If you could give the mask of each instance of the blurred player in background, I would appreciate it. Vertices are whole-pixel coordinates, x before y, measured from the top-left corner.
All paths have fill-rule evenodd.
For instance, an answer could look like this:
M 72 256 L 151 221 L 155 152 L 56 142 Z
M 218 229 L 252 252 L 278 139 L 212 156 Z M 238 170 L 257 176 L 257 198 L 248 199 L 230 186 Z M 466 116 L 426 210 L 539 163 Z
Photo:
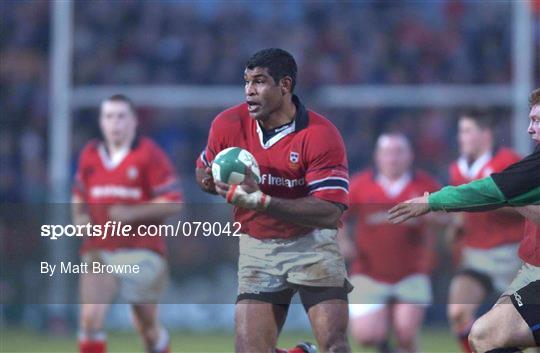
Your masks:
M 162 150 L 151 139 L 136 135 L 137 121 L 136 112 L 132 102 L 126 96 L 114 95 L 101 103 L 99 123 L 103 139 L 90 141 L 81 153 L 74 187 L 72 208 L 73 220 L 76 224 L 104 224 L 108 221 L 118 221 L 136 227 L 141 224 L 160 224 L 167 217 L 180 211 L 181 196 L 178 179 L 170 161 Z M 80 274 L 80 294 L 81 298 L 79 343 L 80 353 L 106 353 L 106 338 L 103 330 L 104 322 L 109 306 L 119 293 L 131 305 L 134 323 L 144 342 L 147 353 L 169 353 L 169 334 L 159 323 L 157 302 L 167 282 L 168 270 L 165 258 L 165 243 L 162 237 L 144 237 L 137 234 L 129 237 L 90 238 L 85 240 L 81 249 L 82 261 L 90 264 L 95 261 L 105 264 L 139 265 L 140 274 Z
M 206 148 L 197 162 L 196 177 L 203 190 L 221 195 L 234 205 L 235 220 L 241 223 L 243 235 L 240 240 L 239 283 L 236 311 L 236 353 L 265 352 L 288 352 L 275 347 L 293 295 L 298 292 L 310 320 L 313 331 L 322 352 L 351 352 L 347 340 L 348 306 L 347 295 L 350 290 L 344 261 L 337 243 L 337 226 L 343 211 L 348 206 L 348 165 L 343 141 L 336 127 L 321 115 L 306 109 L 298 97 L 293 93 L 296 81 L 297 65 L 292 55 L 282 49 L 265 49 L 256 53 L 248 61 L 244 72 L 246 103 L 231 108 L 219 114 L 212 123 Z M 209 171 L 213 158 L 222 150 L 234 146 L 244 148 L 253 154 L 260 167 L 262 183 L 258 186 L 250 176 L 245 183 L 233 187 L 213 180 Z M 305 345 L 287 351 L 291 353 L 314 352 L 314 347 Z
M 350 208 L 347 214 L 347 219 L 357 221 L 354 235 L 350 231 L 340 232 L 340 241 L 344 254 L 351 262 L 351 281 L 355 288 L 351 294 L 350 315 L 351 334 L 360 345 L 377 347 L 380 352 L 390 352 L 388 345 L 388 333 L 395 331 L 399 352 L 418 352 L 417 337 L 423 321 L 426 306 L 430 304 L 432 299 L 430 280 L 428 276 L 432 263 L 434 237 L 428 234 L 430 228 L 425 221 L 416 221 L 397 226 L 390 223 L 386 215 L 388 205 L 422 195 L 426 190 L 431 191 L 437 190 L 440 186 L 431 176 L 421 170 L 412 170 L 413 154 L 409 141 L 404 135 L 395 133 L 382 134 L 377 140 L 374 158 L 375 168 L 361 172 L 352 178 L 350 192 Z M 346 230 L 350 229 L 348 220 Z M 349 239 L 354 236 L 354 242 Z
M 491 292 L 503 293 L 522 264 L 516 254 L 519 242 L 523 235 L 523 219 L 515 210 L 506 209 L 494 212 L 457 215 L 454 221 L 454 230 L 452 238 L 457 242 L 460 261 L 460 269 L 451 282 L 449 293 L 448 315 L 453 332 L 458 338 L 463 351 L 467 353 L 471 352 L 468 342 L 468 336 L 477 311 Z M 458 124 L 458 137 L 460 156 L 449 168 L 450 184 L 459 185 L 488 176 L 494 172 L 498 172 L 521 159 L 519 155 L 507 148 L 494 148 L 494 122 L 485 112 L 471 111 L 461 115 Z
M 535 151 L 524 159 L 491 176 L 455 187 L 449 186 L 429 195 L 428 193 L 421 197 L 409 200 L 394 207 L 389 212 L 389 218 L 394 224 L 435 211 L 466 211 L 470 212 L 493 209 L 509 206 L 515 207 L 518 212 L 527 218 L 524 231 L 524 235 L 519 248 L 519 256 L 523 262 L 521 269 L 493 307 L 475 322 L 469 335 L 469 341 L 474 352 L 481 353 L 520 353 L 524 347 L 540 347 L 540 166 L 540 89 L 535 89 L 529 97 L 530 107 L 528 132 L 536 145 Z M 487 238 L 495 234 L 484 234 Z

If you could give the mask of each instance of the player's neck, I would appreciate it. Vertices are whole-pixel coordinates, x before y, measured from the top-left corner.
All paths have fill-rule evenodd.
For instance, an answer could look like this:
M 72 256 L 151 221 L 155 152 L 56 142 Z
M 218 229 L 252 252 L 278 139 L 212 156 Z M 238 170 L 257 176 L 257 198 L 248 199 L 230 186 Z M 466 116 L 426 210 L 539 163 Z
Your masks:
M 384 180 L 390 183 L 395 183 L 402 180 L 408 176 L 409 174 L 409 172 L 404 172 L 404 173 L 397 175 L 393 175 L 387 174 L 389 175 L 380 174 L 380 179 L 383 180 Z
M 472 164 L 477 161 L 481 158 L 486 155 L 492 151 L 492 147 L 490 146 L 481 149 L 476 153 L 470 156 L 469 155 L 468 162 L 470 164 Z
M 130 148 L 132 144 L 133 140 L 133 138 L 129 138 L 122 142 L 117 144 L 110 142 L 106 142 L 106 145 L 108 152 L 111 156 L 119 154 L 124 152 Z
M 297 109 L 292 99 L 286 102 L 281 109 L 275 112 L 271 113 L 269 117 L 264 121 L 260 121 L 261 125 L 264 129 L 269 130 L 282 126 L 289 123 L 293 121 L 295 117 Z

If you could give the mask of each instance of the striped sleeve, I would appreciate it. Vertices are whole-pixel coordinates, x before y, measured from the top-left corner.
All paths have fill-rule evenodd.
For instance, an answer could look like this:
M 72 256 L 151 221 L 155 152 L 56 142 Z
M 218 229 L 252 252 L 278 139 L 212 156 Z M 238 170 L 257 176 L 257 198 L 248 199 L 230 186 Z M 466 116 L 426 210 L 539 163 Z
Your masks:
M 178 202 L 182 201 L 182 195 L 180 181 L 170 160 L 164 151 L 156 145 L 153 145 L 151 151 L 150 158 L 150 162 L 147 169 L 148 180 L 150 185 L 151 193 L 152 198 L 163 198 L 172 202 Z
M 450 211 L 483 211 L 508 206 L 512 206 L 516 207 L 534 204 L 540 204 L 540 146 L 537 146 L 535 152 L 522 160 L 509 166 L 501 172 L 492 174 L 490 177 L 473 181 L 467 184 L 455 187 L 448 186 L 430 195 L 428 199 L 430 208 L 435 211 L 441 210 Z
M 307 158 L 306 181 L 310 195 L 329 201 L 341 204 L 348 208 L 349 200 L 348 194 L 349 184 L 348 167 L 344 145 L 342 139 L 337 130 L 334 126 L 331 130 L 326 132 L 326 136 L 319 139 L 313 139 L 317 142 L 310 143 L 307 147 Z M 328 136 L 329 133 L 334 136 Z
M 501 191 L 505 197 L 510 203 L 518 201 L 519 203 L 528 202 L 537 204 L 540 203 L 540 198 L 538 195 L 540 192 L 540 145 L 538 145 L 535 152 L 520 161 L 509 166 L 501 172 L 492 174 L 491 176 L 497 186 Z

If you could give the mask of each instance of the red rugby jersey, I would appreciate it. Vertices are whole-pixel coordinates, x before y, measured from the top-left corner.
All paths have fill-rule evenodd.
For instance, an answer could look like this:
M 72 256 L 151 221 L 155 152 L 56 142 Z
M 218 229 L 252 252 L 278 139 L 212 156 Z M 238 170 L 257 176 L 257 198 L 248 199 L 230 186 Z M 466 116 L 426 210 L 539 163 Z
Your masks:
M 464 229 L 462 241 L 464 246 L 475 248 L 487 249 L 506 244 L 513 243 L 517 243 L 523 238 L 523 219 L 520 215 L 509 214 L 502 212 L 484 212 L 480 213 L 468 213 L 464 214 Z M 488 155 L 481 157 L 470 166 L 468 166 L 466 161 L 463 157 L 452 163 L 449 170 L 450 176 L 450 184 L 455 185 L 459 185 L 467 183 L 473 180 L 480 179 L 488 176 L 495 172 L 500 172 L 508 166 L 520 160 L 522 158 L 511 150 L 507 148 L 500 148 L 494 156 Z
M 91 140 L 81 153 L 77 170 L 73 192 L 81 197 L 88 206 L 92 224 L 99 224 L 104 225 L 109 219 L 108 210 L 111 205 L 118 204 L 139 204 L 148 202 L 154 198 L 161 197 L 174 202 L 180 202 L 182 197 L 178 178 L 170 161 L 162 149 L 149 138 L 141 137 L 135 140 L 132 147 L 122 160 L 116 165 L 111 161 L 104 143 L 98 140 Z M 103 240 L 96 237 L 86 238 L 81 249 L 82 253 L 94 248 L 110 250 L 122 248 L 139 248 L 152 250 L 162 254 L 165 254 L 165 240 L 161 237 L 137 236 L 127 237 L 108 237 Z M 152 222 L 143 222 L 147 224 L 159 224 L 162 220 L 157 219 Z M 132 224 L 132 229 L 135 233 L 138 224 Z
M 293 96 L 297 111 L 293 123 L 285 127 L 267 141 L 263 141 L 263 133 L 258 122 L 250 117 L 246 102 L 221 112 L 213 121 L 210 130 L 207 145 L 197 161 L 198 168 L 210 166 L 215 156 L 222 150 L 229 147 L 239 147 L 247 150 L 253 154 L 259 165 L 262 180 L 260 186 L 261 191 L 272 196 L 288 199 L 296 199 L 311 195 L 332 202 L 348 205 L 348 165 L 343 140 L 335 126 L 323 116 L 305 109 L 297 97 Z M 287 238 L 308 233 L 314 229 L 282 221 L 265 213 L 234 207 L 234 219 L 242 224 L 242 232 L 257 238 Z
M 435 239 L 426 232 L 424 221 L 419 218 L 397 225 L 391 224 L 388 220 L 387 210 L 394 205 L 414 197 L 422 196 L 426 191 L 430 192 L 438 190 L 440 186 L 436 180 L 425 172 L 418 170 L 403 178 L 397 188 L 392 192 L 381 184 L 373 170 L 369 169 L 358 174 L 351 178 L 350 197 L 350 208 L 346 216 L 356 219 L 355 240 L 358 256 L 351 264 L 351 273 L 358 273 L 367 275 L 376 280 L 391 283 L 395 283 L 407 276 L 419 273 L 427 273 L 432 269 L 434 252 L 432 246 Z
M 519 251 L 519 255 L 522 260 L 527 263 L 536 266 L 540 267 L 540 227 L 533 222 L 528 219 L 525 224 L 525 234 L 523 239 L 520 244 Z

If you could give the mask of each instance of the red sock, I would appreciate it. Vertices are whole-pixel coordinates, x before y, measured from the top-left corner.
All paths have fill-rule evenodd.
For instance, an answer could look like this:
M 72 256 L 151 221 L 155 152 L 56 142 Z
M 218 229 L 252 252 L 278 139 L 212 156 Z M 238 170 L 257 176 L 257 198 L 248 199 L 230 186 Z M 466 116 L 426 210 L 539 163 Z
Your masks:
M 106 342 L 104 341 L 91 341 L 85 340 L 83 341 L 79 341 L 79 353 L 106 353 Z
M 302 349 L 298 347 L 294 347 L 296 348 L 286 349 L 281 349 L 277 348 L 275 349 L 275 353 L 304 353 L 306 352 Z

